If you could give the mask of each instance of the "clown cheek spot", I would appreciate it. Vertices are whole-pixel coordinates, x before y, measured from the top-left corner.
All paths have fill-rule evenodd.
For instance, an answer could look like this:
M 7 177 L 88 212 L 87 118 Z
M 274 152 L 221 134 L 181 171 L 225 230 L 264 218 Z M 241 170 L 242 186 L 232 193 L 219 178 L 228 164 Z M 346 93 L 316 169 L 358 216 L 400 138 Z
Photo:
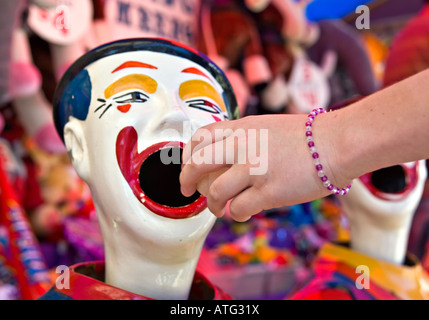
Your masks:
M 126 105 L 121 105 L 117 107 L 118 110 L 124 113 L 128 112 L 131 107 L 131 104 L 124 104 Z
M 217 122 L 222 121 L 221 119 L 217 117 L 212 115 L 213 119 Z

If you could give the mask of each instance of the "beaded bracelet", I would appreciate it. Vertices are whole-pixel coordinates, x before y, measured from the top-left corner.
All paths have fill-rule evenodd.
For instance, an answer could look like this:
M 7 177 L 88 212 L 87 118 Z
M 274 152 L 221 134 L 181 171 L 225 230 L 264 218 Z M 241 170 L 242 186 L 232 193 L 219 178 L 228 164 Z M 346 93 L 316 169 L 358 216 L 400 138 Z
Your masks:
M 331 193 L 339 195 L 344 195 L 348 193 L 351 187 L 351 183 L 345 188 L 338 188 L 331 184 L 331 183 L 327 176 L 326 176 L 319 158 L 319 154 L 317 152 L 313 138 L 312 129 L 312 124 L 314 120 L 317 115 L 326 112 L 323 108 L 318 108 L 309 113 L 307 117 L 306 126 L 306 137 L 308 146 L 313 159 L 313 162 L 317 171 L 318 175 L 321 180 L 323 184 Z

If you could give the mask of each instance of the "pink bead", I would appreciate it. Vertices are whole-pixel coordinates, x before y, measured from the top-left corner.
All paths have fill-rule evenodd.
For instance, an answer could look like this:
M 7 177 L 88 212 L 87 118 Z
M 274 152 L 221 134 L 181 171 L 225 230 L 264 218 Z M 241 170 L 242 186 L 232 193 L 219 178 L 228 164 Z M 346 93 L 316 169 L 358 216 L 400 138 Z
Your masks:
M 312 136 L 312 132 L 310 131 L 306 131 L 306 136 Z
M 308 142 L 309 149 L 310 148 L 311 148 L 315 146 L 314 142 L 312 141 Z
M 312 157 L 315 159 L 319 158 L 319 154 L 316 152 L 312 154 Z
M 319 164 L 320 165 L 316 165 L 316 170 L 319 171 L 323 169 L 323 166 Z

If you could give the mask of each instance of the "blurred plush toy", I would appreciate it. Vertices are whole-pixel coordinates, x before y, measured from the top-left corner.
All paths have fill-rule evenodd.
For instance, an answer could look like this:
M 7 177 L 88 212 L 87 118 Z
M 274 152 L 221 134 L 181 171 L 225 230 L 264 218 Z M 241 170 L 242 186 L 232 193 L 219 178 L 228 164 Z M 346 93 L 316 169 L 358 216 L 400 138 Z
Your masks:
M 236 93 L 241 115 L 245 115 L 248 104 L 254 91 L 261 87 L 264 87 L 272 78 L 272 74 L 267 59 L 265 58 L 261 41 L 257 27 L 250 13 L 241 0 L 216 0 L 209 4 L 204 4 L 202 11 L 201 23 L 202 29 L 202 35 L 198 48 L 205 53 L 224 70 Z
M 4 30 L 10 34 L 10 51 L 9 62 L 8 93 L 7 98 L 12 104 L 20 123 L 24 129 L 26 134 L 30 137 L 43 149 L 49 152 L 65 152 L 58 135 L 55 131 L 51 115 L 51 107 L 48 102 L 41 89 L 41 76 L 39 71 L 34 65 L 26 31 L 23 29 L 24 21 L 22 21 L 23 14 L 26 9 L 26 1 L 21 0 L 15 10 L 13 25 L 15 27 L 11 30 Z
M 281 111 L 282 107 L 288 113 L 307 113 L 316 107 L 326 108 L 333 103 L 345 100 L 355 94 L 367 95 L 377 90 L 378 85 L 365 44 L 358 32 L 342 21 L 324 20 L 316 23 L 308 20 L 306 16 L 307 1 L 277 0 L 267 0 L 264 9 L 255 13 L 255 20 L 262 35 L 265 55 L 274 67 L 274 79 L 262 94 L 262 104 L 267 111 Z
M 361 96 L 365 96 L 373 93 L 380 87 L 380 83 L 375 76 L 372 62 L 365 43 L 360 33 L 342 20 L 324 20 L 317 23 L 320 30 L 320 35 L 317 40 L 307 51 L 311 60 L 318 64 L 322 64 L 326 61 L 327 55 L 331 55 L 334 62 L 332 71 L 327 77 L 329 81 L 331 97 L 328 101 L 329 105 L 335 104 L 357 95 Z
M 289 0 L 266 0 L 264 7 L 259 0 L 256 6 L 248 4 L 249 9 L 253 11 L 253 17 L 257 24 L 265 55 L 269 62 L 273 76 L 264 88 L 259 91 L 260 101 L 260 113 L 278 113 L 282 112 L 293 113 L 303 113 L 311 111 L 315 106 L 326 108 L 329 100 L 329 92 L 326 79 L 331 67 L 320 66 L 311 61 L 306 54 L 306 49 L 317 40 L 319 33 L 318 24 L 310 23 L 306 18 L 304 12 L 304 3 L 299 3 Z M 331 62 L 328 58 L 323 64 L 328 65 L 326 61 Z
M 287 48 L 285 38 L 282 32 L 284 25 L 284 18 L 280 11 L 269 1 L 246 1 L 246 5 L 252 13 L 252 17 L 257 27 L 264 55 L 268 62 L 272 76 L 263 87 L 260 86 L 257 93 L 259 98 L 258 109 L 257 113 L 275 113 L 285 111 L 290 97 L 288 88 L 286 83 L 291 71 L 294 59 L 291 51 Z
M 91 195 L 87 186 L 77 175 L 66 153 L 54 155 L 49 154 L 28 142 L 27 147 L 30 151 L 31 156 L 36 164 L 36 178 L 38 182 L 40 190 L 41 204 L 34 209 L 30 216 L 30 220 L 37 236 L 42 239 L 57 240 L 61 238 L 65 219 L 71 216 L 79 216 L 87 218 L 93 213 L 93 207 Z
M 65 151 L 57 134 L 54 127 L 51 115 L 51 107 L 49 103 L 41 89 L 41 78 L 39 70 L 34 66 L 31 55 L 26 32 L 22 29 L 14 30 L 11 72 L 11 89 L 12 103 L 20 123 L 23 127 L 26 134 L 30 137 L 43 149 L 53 153 Z
M 87 46 L 93 38 L 92 28 L 93 16 L 93 5 L 91 0 L 72 1 L 58 0 L 53 2 L 53 5 L 47 8 L 37 3 L 30 4 L 28 8 L 28 17 L 26 22 L 31 30 L 40 37 L 49 43 L 52 59 L 53 69 L 57 80 L 59 80 L 66 69 L 79 57 L 87 50 Z

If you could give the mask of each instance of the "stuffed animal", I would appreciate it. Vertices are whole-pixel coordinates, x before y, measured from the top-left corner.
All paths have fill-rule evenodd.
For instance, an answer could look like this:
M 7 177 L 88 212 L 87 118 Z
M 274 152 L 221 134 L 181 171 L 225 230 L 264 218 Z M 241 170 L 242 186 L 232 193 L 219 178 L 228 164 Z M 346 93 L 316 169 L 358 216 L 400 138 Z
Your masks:
M 27 33 L 23 27 L 22 17 L 26 7 L 26 1 L 19 1 L 20 6 L 16 13 L 16 19 L 13 30 L 10 31 L 11 48 L 9 72 L 8 101 L 12 103 L 15 112 L 26 134 L 32 138 L 38 144 L 40 148 L 53 153 L 66 151 L 62 145 L 58 135 L 55 131 L 51 114 L 51 107 L 41 88 L 42 81 L 40 73 L 34 64 Z
M 264 50 L 264 55 L 269 63 L 273 77 L 259 93 L 260 100 L 259 113 L 305 113 L 317 106 L 325 108 L 329 99 L 329 92 L 326 77 L 328 68 L 316 64 L 309 59 L 306 53 L 307 47 L 313 44 L 319 36 L 319 30 L 317 25 L 308 21 L 304 13 L 305 4 L 287 0 L 266 0 L 265 3 L 256 0 L 256 5 L 250 3 L 253 1 L 247 1 L 249 9 L 253 11 L 253 17 L 256 22 Z
M 356 96 L 364 96 L 374 93 L 380 86 L 380 82 L 376 78 L 368 49 L 361 35 L 357 30 L 341 20 L 326 20 L 318 22 L 320 30 L 320 36 L 314 44 L 308 48 L 307 52 L 312 61 L 322 65 L 328 54 L 335 56 L 335 63 L 327 77 L 329 84 L 330 95 L 329 106 Z
M 36 178 L 38 182 L 40 192 L 41 202 L 30 214 L 30 220 L 37 236 L 44 239 L 57 240 L 62 237 L 64 219 L 71 216 L 79 216 L 87 218 L 93 213 L 93 208 L 92 199 L 88 187 L 77 175 L 66 153 L 52 155 L 42 150 L 29 140 L 27 143 L 27 147 L 36 166 Z
M 272 79 L 272 74 L 267 60 L 264 54 L 261 41 L 256 24 L 251 14 L 241 0 L 217 0 L 203 6 L 201 20 L 202 34 L 198 47 L 203 52 L 223 69 L 231 83 L 236 94 L 241 116 L 245 115 L 251 100 L 258 88 L 263 87 Z

